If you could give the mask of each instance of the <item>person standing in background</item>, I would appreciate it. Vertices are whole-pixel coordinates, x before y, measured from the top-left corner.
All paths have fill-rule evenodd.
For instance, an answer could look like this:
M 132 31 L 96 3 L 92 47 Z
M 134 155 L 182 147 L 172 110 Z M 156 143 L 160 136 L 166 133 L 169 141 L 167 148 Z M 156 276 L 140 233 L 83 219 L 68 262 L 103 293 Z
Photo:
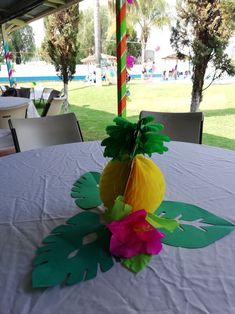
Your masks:
M 143 64 L 142 73 L 142 79 L 145 79 L 147 74 L 147 72 L 146 63 Z
M 153 78 L 156 71 L 156 66 L 154 61 L 153 60 L 152 67 L 152 78 Z
M 153 78 L 152 77 L 152 61 L 149 59 L 147 63 L 147 79 Z

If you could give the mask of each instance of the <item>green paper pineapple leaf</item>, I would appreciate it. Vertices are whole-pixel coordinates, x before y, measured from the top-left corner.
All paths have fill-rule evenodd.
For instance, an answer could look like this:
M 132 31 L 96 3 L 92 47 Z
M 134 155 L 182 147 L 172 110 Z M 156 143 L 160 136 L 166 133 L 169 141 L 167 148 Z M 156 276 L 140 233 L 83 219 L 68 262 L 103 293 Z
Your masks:
M 162 124 L 158 124 L 152 123 L 154 118 L 150 116 L 149 117 L 145 117 L 139 120 L 138 123 L 132 123 L 121 117 L 116 117 L 113 121 L 117 124 L 106 127 L 106 131 L 109 137 L 103 140 L 101 144 L 103 146 L 105 146 L 104 155 L 106 157 L 110 157 L 116 159 L 123 160 L 124 158 L 128 158 L 132 159 L 138 154 L 146 154 L 150 156 L 155 152 L 162 154 L 169 149 L 164 145 L 164 141 L 169 142 L 170 141 L 169 137 L 160 133 L 164 127 Z

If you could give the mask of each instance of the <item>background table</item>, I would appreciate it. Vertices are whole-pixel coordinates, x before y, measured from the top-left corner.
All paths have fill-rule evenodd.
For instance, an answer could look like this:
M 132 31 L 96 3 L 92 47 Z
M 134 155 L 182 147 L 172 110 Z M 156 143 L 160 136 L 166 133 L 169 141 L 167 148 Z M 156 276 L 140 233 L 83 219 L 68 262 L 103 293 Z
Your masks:
M 27 113 L 27 118 L 36 118 L 41 116 L 38 113 L 36 108 L 31 100 L 27 98 L 17 97 L 0 97 L 0 110 L 2 109 L 6 109 L 10 108 L 19 107 L 25 104 L 28 104 Z M 5 154 L 14 153 L 15 151 L 13 140 L 11 134 L 10 129 L 0 129 L 0 157 Z
M 5 109 L 14 108 L 20 106 L 24 104 L 28 104 L 27 117 L 30 118 L 40 117 L 38 113 L 36 108 L 31 100 L 27 98 L 17 97 L 0 97 L 0 111 L 1 109 Z
M 0 235 L 0 313 L 35 314 L 69 314 L 74 313 L 91 314 L 138 314 L 230 314 L 235 313 L 235 231 L 213 244 L 205 248 L 192 250 L 165 246 L 161 254 L 154 256 L 149 266 L 145 270 L 135 275 L 116 263 L 110 271 L 103 274 L 99 273 L 96 278 L 70 287 L 58 286 L 53 288 L 32 290 L 31 285 L 31 266 L 35 248 L 41 244 L 41 240 L 57 225 L 64 223 L 66 219 L 80 211 L 70 196 L 71 186 L 81 175 L 88 171 L 97 171 L 101 172 L 107 161 L 102 155 L 102 149 L 97 141 L 56 146 L 0 158 Z M 190 203 L 194 204 L 223 217 L 235 223 L 235 152 L 201 145 L 173 142 L 169 144 L 169 152 L 162 156 L 154 154 L 153 159 L 164 172 L 167 187 L 165 199 Z
M 30 99 L 33 100 L 39 100 L 41 97 L 43 92 L 44 86 L 39 84 L 35 85 L 37 86 L 32 87 L 32 93 L 30 95 Z

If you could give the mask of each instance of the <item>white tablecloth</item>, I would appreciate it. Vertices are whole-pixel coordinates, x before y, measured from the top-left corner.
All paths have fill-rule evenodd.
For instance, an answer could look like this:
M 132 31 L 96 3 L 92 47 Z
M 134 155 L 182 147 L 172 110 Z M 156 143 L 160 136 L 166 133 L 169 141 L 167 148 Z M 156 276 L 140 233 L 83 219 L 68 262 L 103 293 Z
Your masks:
M 5 109 L 12 108 L 20 106 L 26 103 L 28 104 L 27 117 L 32 118 L 40 117 L 38 113 L 36 108 L 31 100 L 27 98 L 17 97 L 0 97 L 0 111 L 2 107 L 2 109 Z
M 36 85 L 36 86 L 32 88 L 32 93 L 30 95 L 30 99 L 35 100 L 39 100 L 41 98 L 43 91 L 44 87 L 41 85 Z
M 97 171 L 101 172 L 107 161 L 102 155 L 102 149 L 97 141 L 57 146 L 8 156 L 0 159 L 0 291 L 0 314 L 7 314 L 111 314 L 220 314 L 235 314 L 235 231 L 213 244 L 205 248 L 192 250 L 166 246 L 158 256 L 154 256 L 149 266 L 136 276 L 117 263 L 111 270 L 103 274 L 99 273 L 96 278 L 70 287 L 58 286 L 53 288 L 32 290 L 31 285 L 31 265 L 35 249 L 54 227 L 65 222 L 66 219 L 80 211 L 70 196 L 71 186 L 81 175 L 88 171 Z M 217 214 L 235 223 L 235 152 L 201 145 L 171 142 L 167 153 L 162 156 L 154 154 L 153 159 L 164 172 L 167 187 L 165 199 L 191 203 Z

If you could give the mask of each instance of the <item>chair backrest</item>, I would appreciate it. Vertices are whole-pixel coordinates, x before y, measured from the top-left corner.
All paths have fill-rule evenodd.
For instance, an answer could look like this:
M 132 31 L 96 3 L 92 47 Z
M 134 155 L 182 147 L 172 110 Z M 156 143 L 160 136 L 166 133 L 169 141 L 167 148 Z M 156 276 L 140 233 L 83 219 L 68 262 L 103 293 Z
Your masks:
M 50 98 L 51 93 L 53 90 L 53 88 L 44 88 L 42 94 L 41 99 L 45 100 L 49 100 L 49 96 Z
M 41 116 L 44 117 L 48 115 L 55 115 L 60 113 L 60 110 L 63 103 L 64 99 L 63 98 L 62 104 L 60 103 L 62 102 L 54 102 L 53 104 L 51 103 L 53 102 L 54 99 L 59 97 L 60 93 L 60 92 L 56 90 L 52 90 L 45 105 L 42 113 Z M 52 104 L 53 106 L 54 107 L 50 109 L 51 105 Z M 51 113 L 48 114 L 49 110 Z M 59 105 L 61 104 L 61 106 Z
M 60 114 L 62 107 L 63 104 L 65 100 L 65 98 L 53 98 L 50 102 L 46 104 L 41 116 L 43 117 L 47 116 L 51 116 Z
M 204 121 L 203 112 L 197 112 L 193 113 L 189 112 L 179 113 L 165 112 L 161 112 L 141 111 L 140 116 L 142 118 L 146 116 L 151 116 L 155 117 L 155 122 L 160 123 L 164 125 L 164 129 L 162 133 L 167 135 L 174 141 L 179 141 L 186 142 L 202 144 L 203 119 Z
M 2 96 L 5 91 L 6 91 L 6 87 L 4 85 L 0 85 L 0 95 Z
M 31 88 L 25 88 L 21 87 L 19 90 L 19 97 L 28 98 L 30 98 Z
M 24 119 L 26 116 L 28 105 L 29 104 L 24 104 L 21 106 L 12 108 L 4 109 L 0 109 L 0 129 L 9 128 L 8 120 L 14 118 L 20 118 Z
M 2 96 L 5 97 L 9 97 L 7 96 L 13 97 L 17 97 L 18 95 L 18 90 L 12 87 L 11 87 L 7 89 L 3 92 Z
M 49 146 L 70 143 L 79 142 L 83 141 L 82 134 L 76 117 L 74 113 L 69 113 L 61 115 L 40 118 L 20 119 L 13 119 L 9 120 L 9 123 L 11 130 L 16 150 L 16 152 L 20 152 Z

